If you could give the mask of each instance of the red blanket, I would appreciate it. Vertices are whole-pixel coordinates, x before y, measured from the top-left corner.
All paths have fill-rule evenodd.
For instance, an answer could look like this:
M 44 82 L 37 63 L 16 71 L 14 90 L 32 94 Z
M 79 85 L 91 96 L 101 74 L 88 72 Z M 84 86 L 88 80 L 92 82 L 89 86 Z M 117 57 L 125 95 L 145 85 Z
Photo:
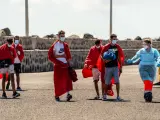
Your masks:
M 72 81 L 69 75 L 69 71 L 68 70 L 69 65 L 68 64 L 64 64 L 64 63 L 56 59 L 54 54 L 53 51 L 54 45 L 59 41 L 56 41 L 51 47 L 49 50 L 48 55 L 49 60 L 54 63 L 54 82 L 55 92 L 55 96 L 58 97 L 73 89 L 72 85 Z M 63 44 L 64 46 L 64 50 L 66 55 L 66 59 L 68 60 L 71 59 L 71 55 L 69 49 L 68 44 L 64 42 Z

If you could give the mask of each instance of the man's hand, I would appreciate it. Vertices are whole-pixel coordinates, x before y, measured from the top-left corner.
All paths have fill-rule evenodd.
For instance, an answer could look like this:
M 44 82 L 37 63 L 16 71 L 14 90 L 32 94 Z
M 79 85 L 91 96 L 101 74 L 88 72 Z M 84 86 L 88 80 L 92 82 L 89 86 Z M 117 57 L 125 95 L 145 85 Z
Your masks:
M 84 68 L 87 68 L 88 67 L 86 63 L 84 66 Z
M 18 51 L 17 54 L 20 55 L 20 51 Z
M 104 60 L 105 63 L 107 63 L 111 61 L 112 60 Z
M 92 69 L 94 67 L 91 65 L 89 65 L 89 69 Z

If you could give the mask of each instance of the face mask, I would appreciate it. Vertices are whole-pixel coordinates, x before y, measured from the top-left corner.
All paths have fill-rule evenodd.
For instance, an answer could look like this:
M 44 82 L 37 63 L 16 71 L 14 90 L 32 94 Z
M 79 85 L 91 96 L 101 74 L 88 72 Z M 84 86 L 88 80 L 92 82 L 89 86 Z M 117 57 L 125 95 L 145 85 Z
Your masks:
M 112 40 L 112 44 L 115 45 L 117 42 L 117 40 Z
M 144 49 L 148 49 L 148 46 L 146 45 L 144 45 Z
M 19 40 L 15 40 L 15 44 L 19 44 Z
M 60 41 L 64 41 L 65 39 L 65 37 L 60 37 Z
M 96 48 L 100 48 L 100 46 L 96 46 Z
M 11 44 L 8 44 L 8 47 L 11 47 Z

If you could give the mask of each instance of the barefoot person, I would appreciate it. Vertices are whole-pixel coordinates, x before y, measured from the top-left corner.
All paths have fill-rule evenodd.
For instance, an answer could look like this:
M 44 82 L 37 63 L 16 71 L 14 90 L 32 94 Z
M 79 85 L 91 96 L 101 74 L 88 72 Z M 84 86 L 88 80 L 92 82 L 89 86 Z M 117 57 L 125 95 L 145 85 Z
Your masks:
M 22 45 L 18 42 L 20 42 L 19 37 L 20 36 L 15 36 L 14 40 L 14 44 L 12 45 L 16 51 L 16 55 L 17 54 L 15 59 L 14 60 L 14 70 L 16 75 L 17 89 L 19 91 L 21 91 L 22 90 L 20 86 L 20 79 L 21 67 L 21 63 L 24 57 L 24 53 Z M 9 78 L 6 88 L 8 91 L 10 84 L 10 80 Z
M 120 97 L 120 87 L 119 76 L 121 72 L 122 74 L 122 68 L 124 60 L 124 54 L 121 47 L 117 44 L 117 40 L 118 40 L 116 35 L 114 34 L 113 33 L 110 37 L 110 43 L 104 46 L 101 54 L 102 57 L 104 62 L 102 62 L 102 79 L 106 80 L 105 81 L 107 91 L 109 89 L 110 89 L 111 86 L 110 86 L 112 78 L 114 78 L 114 84 L 116 84 L 117 97 L 117 101 L 121 101 L 122 99 Z M 105 52 L 112 53 L 114 56 L 115 54 L 115 59 L 107 60 L 104 59 L 104 54 Z
M 134 63 L 138 61 L 140 61 L 139 66 L 139 72 L 142 80 L 144 84 L 144 98 L 146 102 L 151 102 L 152 100 L 152 93 L 153 81 L 155 80 L 156 74 L 157 60 L 159 56 L 159 53 L 157 49 L 153 48 L 152 47 L 152 40 L 149 38 L 147 38 L 143 40 L 143 48 L 138 51 L 135 56 L 131 59 L 127 60 L 127 63 L 130 64 Z
M 65 41 L 65 33 L 64 31 L 60 31 L 58 34 L 58 39 L 52 46 L 49 50 L 48 55 L 49 60 L 54 64 L 54 83 L 55 93 L 55 97 L 56 101 L 60 101 L 60 99 L 59 97 L 64 94 L 67 93 L 67 101 L 71 101 L 69 100 L 72 99 L 72 95 L 68 92 L 72 90 L 73 90 L 72 83 L 72 81 L 69 75 L 69 70 L 68 68 L 70 64 L 71 56 L 68 44 Z
M 20 94 L 16 92 L 15 88 L 14 75 L 14 60 L 16 57 L 16 52 L 14 48 L 12 47 L 13 39 L 9 38 L 8 40 L 7 38 L 7 43 L 2 45 L 1 47 L 0 45 L 0 71 L 2 75 L 3 73 L 2 87 L 3 95 L 2 93 L 2 98 L 7 98 L 7 96 L 5 90 L 6 72 L 7 73 L 11 74 L 10 75 L 11 82 L 12 86 L 13 94 L 13 98 L 15 98 L 19 96 L 20 96 Z
M 100 40 L 96 40 L 95 43 L 95 45 L 91 47 L 89 52 L 86 58 L 83 71 L 82 73 L 85 78 L 90 77 L 92 76 L 93 78 L 94 85 L 96 93 L 96 97 L 93 98 L 95 99 L 100 99 L 99 89 L 98 86 L 98 82 L 100 78 L 101 73 L 97 65 L 98 60 L 100 56 L 102 49 L 103 45 L 102 47 L 101 42 Z M 86 76 L 87 74 L 86 72 L 93 72 L 91 73 L 92 75 L 90 76 Z M 103 86 L 102 88 L 102 97 L 105 98 L 104 92 L 103 90 Z M 86 71 L 85 70 L 85 69 L 89 69 Z M 90 70 L 92 71 L 87 71 Z

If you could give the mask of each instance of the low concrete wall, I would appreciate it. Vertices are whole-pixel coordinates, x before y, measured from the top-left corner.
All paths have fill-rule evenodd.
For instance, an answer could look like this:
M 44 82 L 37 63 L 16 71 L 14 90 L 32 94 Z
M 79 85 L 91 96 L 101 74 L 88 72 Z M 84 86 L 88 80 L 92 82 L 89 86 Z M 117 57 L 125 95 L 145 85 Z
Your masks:
M 28 37 L 21 37 L 21 42 L 25 51 L 25 57 L 22 63 L 22 72 L 44 72 L 51 71 L 53 70 L 53 66 L 51 62 L 48 59 L 48 50 L 55 40 L 53 39 L 34 38 Z M 78 39 L 67 39 L 66 42 L 68 43 L 71 50 L 72 59 L 72 63 L 74 67 L 74 68 L 79 69 L 83 68 L 84 62 L 85 59 L 91 46 L 93 46 L 95 40 L 91 39 L 92 40 Z M 136 51 L 142 47 L 142 41 L 119 41 L 120 46 L 124 49 L 124 54 L 125 52 L 126 59 L 130 58 L 135 55 Z M 153 47 L 160 49 L 160 42 L 153 42 Z M 7 37 L 0 37 L 0 45 L 2 45 Z M 109 42 L 104 40 L 102 41 L 103 45 L 104 45 Z
M 36 49 L 45 50 L 49 49 L 51 45 L 52 45 L 55 40 L 53 39 L 34 38 L 28 37 L 22 37 L 21 40 L 21 42 L 25 50 L 32 50 Z M 81 39 L 77 38 L 79 39 L 66 39 L 66 42 L 70 45 L 68 46 L 72 49 L 88 49 L 92 46 L 94 45 L 95 39 L 85 40 L 87 39 Z M 142 41 L 124 41 L 122 40 L 118 42 L 123 49 L 140 49 L 142 46 Z M 160 48 L 160 41 L 155 41 L 157 42 L 153 42 L 153 47 L 158 48 Z M 1 45 L 6 41 L 4 40 L 8 37 L 0 37 L 0 45 Z M 107 44 L 109 42 L 106 40 L 104 40 L 102 41 L 103 45 Z
M 48 59 L 48 50 L 25 50 L 25 57 L 22 63 L 22 72 L 28 73 L 29 72 L 44 72 L 53 71 L 53 65 Z M 77 69 L 82 69 L 84 65 L 84 61 L 87 55 L 89 50 L 71 50 L 72 60 L 73 67 Z M 124 51 L 126 58 L 126 59 L 130 58 L 135 55 L 135 54 L 137 50 L 124 50 Z

